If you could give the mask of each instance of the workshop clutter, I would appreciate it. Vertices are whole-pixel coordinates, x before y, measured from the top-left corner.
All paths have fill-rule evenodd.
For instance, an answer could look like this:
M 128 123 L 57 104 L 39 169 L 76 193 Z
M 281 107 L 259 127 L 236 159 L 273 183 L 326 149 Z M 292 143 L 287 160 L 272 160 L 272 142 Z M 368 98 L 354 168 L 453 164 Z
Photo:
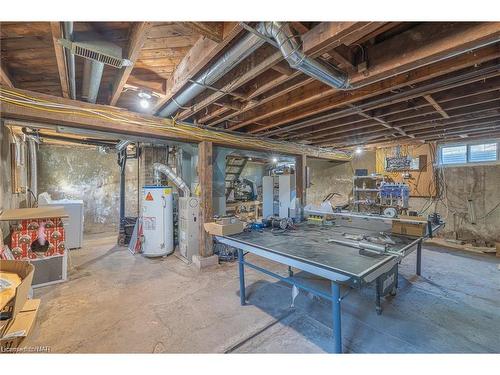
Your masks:
M 55 255 L 63 255 L 65 251 L 65 232 L 61 218 L 30 219 L 26 219 L 22 220 L 18 223 L 11 225 L 11 251 L 15 259 L 19 260 L 26 259 L 34 259 L 54 256 Z
M 17 347 L 29 334 L 33 326 L 40 303 L 38 299 L 28 299 L 34 273 L 34 266 L 28 262 L 24 261 L 8 260 L 0 260 L 0 351 L 5 352 Z

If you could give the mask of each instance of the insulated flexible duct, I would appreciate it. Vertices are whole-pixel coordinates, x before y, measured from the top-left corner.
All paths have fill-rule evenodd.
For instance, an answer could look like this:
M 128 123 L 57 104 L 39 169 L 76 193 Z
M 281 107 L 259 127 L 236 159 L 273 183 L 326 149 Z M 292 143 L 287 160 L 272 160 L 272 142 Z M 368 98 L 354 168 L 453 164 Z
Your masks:
M 165 117 L 173 116 L 176 112 L 205 90 L 207 86 L 212 85 L 225 74 L 262 45 L 266 40 L 260 36 L 272 39 L 277 45 L 286 60 L 292 68 L 297 69 L 310 76 L 322 82 L 335 88 L 348 88 L 348 80 L 346 74 L 330 66 L 327 66 L 313 59 L 308 57 L 303 53 L 290 28 L 287 23 L 279 22 L 262 22 L 257 26 L 256 30 L 261 36 L 251 33 L 247 35 L 237 43 L 223 55 L 208 69 L 197 79 L 176 97 L 172 99 L 166 107 L 158 113 L 160 116 Z

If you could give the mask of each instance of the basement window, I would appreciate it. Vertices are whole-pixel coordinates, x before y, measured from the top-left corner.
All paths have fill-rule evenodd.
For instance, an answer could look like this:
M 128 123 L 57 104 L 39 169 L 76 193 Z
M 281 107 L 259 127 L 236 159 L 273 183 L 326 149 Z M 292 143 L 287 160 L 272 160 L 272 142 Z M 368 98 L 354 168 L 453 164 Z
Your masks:
M 488 162 L 497 160 L 497 143 L 491 143 L 487 144 L 469 145 L 469 162 Z
M 441 147 L 441 164 L 461 164 L 467 162 L 467 146 L 463 145 L 457 146 Z
M 440 145 L 438 151 L 438 159 L 440 165 L 464 165 L 483 163 L 499 162 L 498 151 L 498 142 L 490 142 L 486 143 L 480 142 L 455 144 L 449 145 Z

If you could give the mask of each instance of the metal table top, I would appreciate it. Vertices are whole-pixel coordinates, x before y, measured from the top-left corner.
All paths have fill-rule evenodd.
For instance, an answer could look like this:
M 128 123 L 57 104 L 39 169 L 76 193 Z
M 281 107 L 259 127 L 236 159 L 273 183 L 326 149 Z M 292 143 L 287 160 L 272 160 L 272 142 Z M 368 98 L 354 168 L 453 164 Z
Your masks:
M 345 226 L 324 226 L 305 223 L 297 225 L 297 229 L 284 231 L 266 229 L 262 232 L 255 231 L 242 233 L 221 237 L 237 243 L 260 249 L 305 263 L 320 267 L 352 278 L 361 279 L 387 264 L 395 264 L 398 256 L 390 254 L 360 254 L 357 248 L 327 242 L 331 238 L 345 240 L 343 233 L 368 235 L 373 236 L 379 235 L 379 231 L 368 231 L 364 228 L 357 228 Z M 403 250 L 420 239 L 395 236 L 390 237 L 396 244 L 391 246 L 392 251 Z M 406 255 L 404 250 L 402 256 Z

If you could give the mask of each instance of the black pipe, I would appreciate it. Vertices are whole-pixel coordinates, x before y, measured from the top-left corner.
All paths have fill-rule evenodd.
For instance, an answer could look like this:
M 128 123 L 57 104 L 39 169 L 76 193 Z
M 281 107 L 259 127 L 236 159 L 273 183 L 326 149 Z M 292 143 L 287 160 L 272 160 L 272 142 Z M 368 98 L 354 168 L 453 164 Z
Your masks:
M 124 243 L 125 239 L 125 176 L 127 156 L 127 150 L 126 148 L 118 153 L 118 164 L 120 168 L 120 186 L 119 219 L 120 219 L 119 230 L 118 243 L 120 244 Z

